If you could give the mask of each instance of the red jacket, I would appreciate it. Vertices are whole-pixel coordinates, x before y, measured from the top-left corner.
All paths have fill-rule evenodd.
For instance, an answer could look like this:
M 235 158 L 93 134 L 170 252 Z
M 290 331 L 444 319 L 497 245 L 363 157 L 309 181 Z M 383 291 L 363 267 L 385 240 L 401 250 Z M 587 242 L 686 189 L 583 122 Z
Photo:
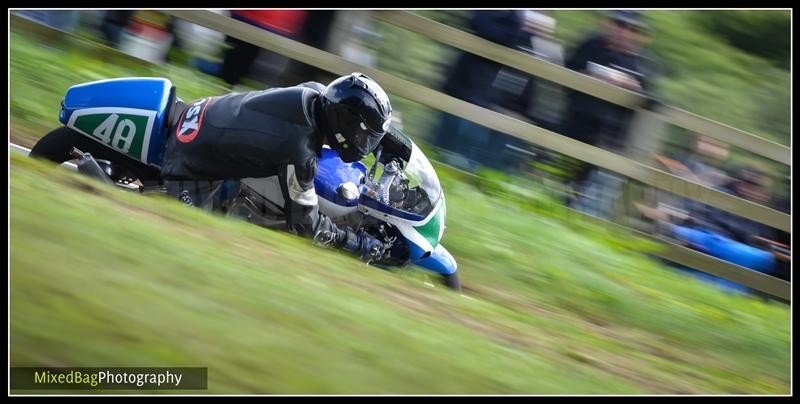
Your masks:
M 303 10 L 231 10 L 232 17 L 282 35 L 289 36 L 295 36 L 299 34 L 306 17 L 307 11 Z

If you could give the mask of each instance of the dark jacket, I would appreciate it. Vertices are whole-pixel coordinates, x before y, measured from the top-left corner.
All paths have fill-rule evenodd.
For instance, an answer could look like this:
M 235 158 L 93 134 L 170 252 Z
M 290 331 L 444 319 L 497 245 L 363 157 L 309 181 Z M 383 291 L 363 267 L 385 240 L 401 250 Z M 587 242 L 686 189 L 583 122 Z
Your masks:
M 502 99 L 498 91 L 491 86 L 503 65 L 478 56 L 468 52 L 461 52 L 448 77 L 443 89 L 446 94 L 483 107 L 488 107 Z M 470 22 L 471 27 L 477 36 L 504 46 L 515 48 L 520 45 L 530 46 L 530 35 L 522 30 L 523 22 L 518 12 L 514 10 L 490 11 L 473 11 L 473 16 Z
M 290 231 L 309 237 L 314 237 L 321 232 L 332 235 L 331 244 L 341 247 L 351 233 L 339 228 L 327 217 L 319 212 L 318 202 L 313 183 L 321 151 L 323 138 L 316 117 L 320 115 L 317 99 L 324 86 L 319 83 L 310 82 L 297 86 L 208 97 L 189 103 L 177 123 L 175 133 L 168 138 L 161 175 L 168 180 L 221 180 L 278 176 L 284 200 L 288 227 Z
M 566 61 L 566 67 L 582 73 L 586 73 L 590 62 L 607 67 L 624 71 L 623 69 L 634 72 L 633 76 L 637 79 L 644 92 L 649 91 L 657 68 L 653 58 L 645 54 L 634 54 L 619 52 L 608 47 L 606 35 L 600 33 L 596 33 L 591 35 L 581 43 Z M 602 100 L 581 92 L 569 90 L 567 120 L 578 120 L 591 121 L 590 128 L 594 128 L 594 132 L 609 132 L 607 133 L 581 134 L 566 133 L 571 136 L 579 134 L 581 139 L 590 143 L 595 143 L 593 137 L 606 135 L 615 136 L 623 136 L 633 116 L 633 110 Z

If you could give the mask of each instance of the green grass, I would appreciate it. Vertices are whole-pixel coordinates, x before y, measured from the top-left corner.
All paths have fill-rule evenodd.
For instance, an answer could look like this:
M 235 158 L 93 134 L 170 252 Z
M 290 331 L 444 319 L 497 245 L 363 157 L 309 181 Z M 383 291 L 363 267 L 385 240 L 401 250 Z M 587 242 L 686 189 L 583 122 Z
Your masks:
M 422 271 L 413 270 L 390 273 L 369 267 L 345 255 L 311 246 L 306 240 L 186 208 L 173 201 L 114 190 L 50 166 L 14 155 L 11 160 L 11 300 L 10 361 L 12 366 L 200 366 L 209 368 L 209 393 L 539 393 L 543 394 L 598 393 L 789 393 L 789 315 L 787 306 L 728 295 L 661 267 L 639 252 L 653 247 L 579 223 L 568 224 L 491 196 L 447 173 L 442 173 L 448 198 L 448 228 L 444 242 L 457 258 L 466 290 L 464 295 L 424 285 Z

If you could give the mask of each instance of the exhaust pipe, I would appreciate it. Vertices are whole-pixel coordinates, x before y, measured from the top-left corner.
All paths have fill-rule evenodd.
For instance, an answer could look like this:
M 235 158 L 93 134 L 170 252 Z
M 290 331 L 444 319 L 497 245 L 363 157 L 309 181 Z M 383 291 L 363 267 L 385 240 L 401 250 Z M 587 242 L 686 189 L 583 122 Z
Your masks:
M 78 173 L 79 172 L 83 174 L 100 180 L 105 183 L 113 186 L 115 183 L 108 174 L 91 155 L 90 153 L 85 153 L 74 147 L 73 147 L 70 153 L 72 157 L 78 159 L 77 164 Z

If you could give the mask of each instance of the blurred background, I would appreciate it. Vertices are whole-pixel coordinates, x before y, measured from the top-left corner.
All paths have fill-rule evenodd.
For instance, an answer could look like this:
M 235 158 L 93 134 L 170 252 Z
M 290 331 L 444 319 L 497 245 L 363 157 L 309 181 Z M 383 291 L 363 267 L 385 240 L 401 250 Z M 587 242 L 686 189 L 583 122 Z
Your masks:
M 559 153 L 390 93 L 396 124 L 415 140 L 434 164 L 448 198 L 446 244 L 458 262 L 466 296 L 442 294 L 371 271 L 353 271 L 352 261 L 273 232 L 258 232 L 142 199 L 141 206 L 158 212 L 156 221 L 123 203 L 105 205 L 67 188 L 70 181 L 12 159 L 12 316 L 12 364 L 115 363 L 181 363 L 225 370 L 210 375 L 211 392 L 454 393 L 550 393 L 783 394 L 790 391 L 790 302 L 661 258 L 665 240 L 787 281 L 791 279 L 791 234 L 643 184 Z M 781 144 L 791 146 L 790 11 L 775 10 L 420 10 L 415 14 Z M 788 214 L 791 206 L 790 167 L 718 140 L 668 124 L 646 112 L 629 110 L 451 47 L 381 20 L 371 10 L 218 10 L 212 11 L 704 185 Z M 327 85 L 336 75 L 155 10 L 12 10 L 9 38 L 10 142 L 29 147 L 58 125 L 58 105 L 69 86 L 89 81 L 132 76 L 167 77 L 183 100 L 318 81 Z M 650 240 L 612 229 L 605 220 L 646 233 Z M 190 253 L 176 244 L 186 236 L 198 247 Z M 177 226 L 164 226 L 162 216 L 176 218 Z M 94 247 L 110 241 L 122 240 L 107 250 Z M 77 293 L 96 283 L 93 293 Z M 157 308 L 139 309 L 143 301 Z

